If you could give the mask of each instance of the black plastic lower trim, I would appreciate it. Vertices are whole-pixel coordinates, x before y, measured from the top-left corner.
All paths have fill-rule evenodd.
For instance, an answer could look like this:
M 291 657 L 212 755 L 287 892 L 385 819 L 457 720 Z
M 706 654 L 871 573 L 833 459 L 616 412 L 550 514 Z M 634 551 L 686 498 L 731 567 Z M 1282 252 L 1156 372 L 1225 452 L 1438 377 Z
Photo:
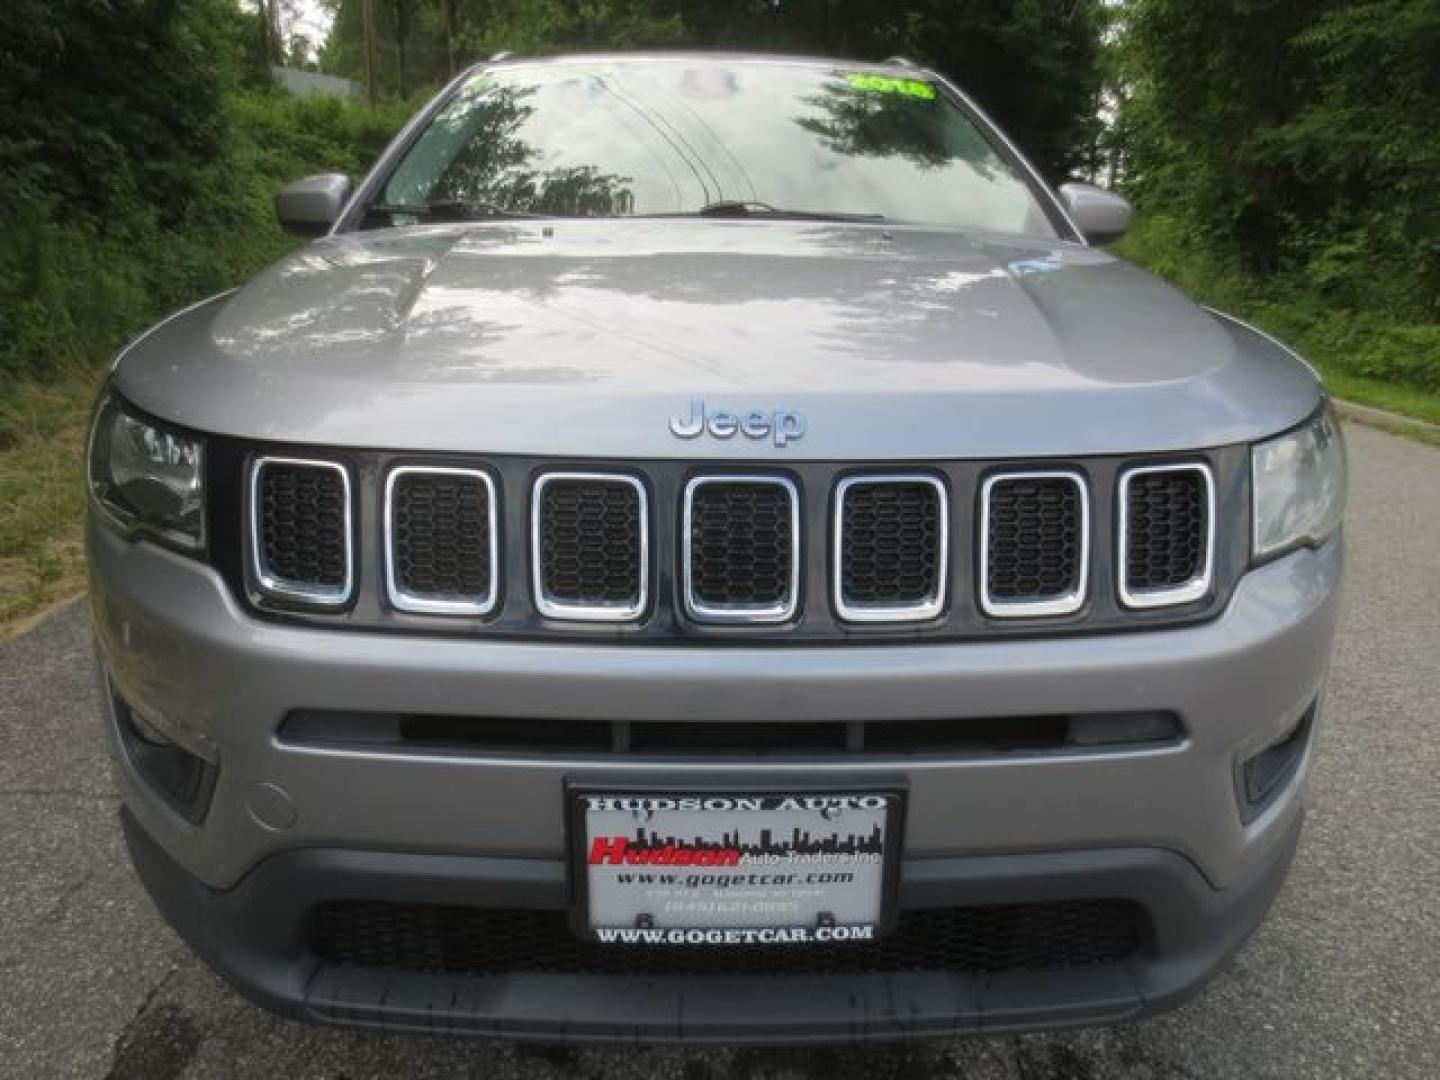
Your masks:
M 1242 820 L 1245 824 L 1252 823 L 1286 789 L 1297 772 L 1308 748 L 1319 701 L 1312 703 L 1302 716 L 1284 736 L 1237 766 L 1236 785 Z
M 134 769 L 155 794 L 187 821 L 197 824 L 203 821 L 208 811 L 218 777 L 216 766 L 179 745 L 157 731 L 151 731 L 114 689 L 107 678 L 104 684 L 111 696 L 114 722 L 120 747 Z
M 900 900 L 903 909 L 1110 898 L 1127 898 L 1145 909 L 1149 930 L 1138 952 L 1125 962 L 1038 972 L 964 974 L 933 972 L 691 977 L 531 973 L 488 975 L 395 972 L 324 964 L 310 950 L 311 917 L 320 904 L 347 899 L 560 910 L 568 895 L 565 866 L 559 861 L 317 849 L 289 851 L 263 861 L 230 890 L 210 890 L 167 855 L 124 810 L 123 829 L 138 873 L 167 919 L 201 956 L 254 1001 L 290 1016 L 344 1024 L 549 1040 L 790 1043 L 1031 1029 L 1130 1020 L 1173 1006 L 1201 987 L 1258 924 L 1280 887 L 1298 839 L 1300 821 L 1245 882 L 1215 891 L 1191 862 L 1175 853 L 1147 848 L 911 860 L 904 864 Z

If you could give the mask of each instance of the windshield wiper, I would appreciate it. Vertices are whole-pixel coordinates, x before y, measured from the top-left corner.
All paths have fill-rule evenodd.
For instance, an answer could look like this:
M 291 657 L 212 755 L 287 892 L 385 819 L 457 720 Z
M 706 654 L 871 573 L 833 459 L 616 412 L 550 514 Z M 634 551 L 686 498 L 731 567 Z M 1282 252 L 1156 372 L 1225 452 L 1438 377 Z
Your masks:
M 512 209 L 493 203 L 482 201 L 450 200 L 437 200 L 418 204 L 401 204 L 373 203 L 368 206 L 367 213 L 387 214 L 393 218 L 399 216 L 411 216 L 430 221 L 453 222 L 539 218 L 545 215 Z
M 882 214 L 873 214 L 781 208 L 760 201 L 722 200 L 707 203 L 695 211 L 654 216 L 688 216 L 730 218 L 763 217 L 794 220 L 829 221 L 880 222 L 886 220 Z

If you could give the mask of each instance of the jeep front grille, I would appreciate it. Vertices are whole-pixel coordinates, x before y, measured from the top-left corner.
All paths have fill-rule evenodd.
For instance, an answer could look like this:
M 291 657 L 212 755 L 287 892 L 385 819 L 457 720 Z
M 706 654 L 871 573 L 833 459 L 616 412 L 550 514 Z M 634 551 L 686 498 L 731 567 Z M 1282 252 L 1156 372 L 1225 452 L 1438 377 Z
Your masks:
M 799 643 L 950 642 L 1136 630 L 1199 623 L 1221 612 L 1249 564 L 1249 516 L 1217 511 L 1248 504 L 1249 453 L 1244 443 L 1177 456 L 1090 456 L 1061 461 L 931 461 L 879 466 L 796 459 L 783 468 L 664 459 L 574 462 L 543 458 L 266 446 L 214 435 L 207 446 L 209 558 L 255 615 L 299 624 L 473 637 L 651 644 L 782 640 Z
M 532 562 L 537 608 L 547 617 L 593 621 L 625 621 L 642 616 L 647 603 L 649 523 L 645 485 L 628 475 L 585 473 L 550 473 L 539 478 L 534 489 L 532 519 Z
M 1148 608 L 1192 602 L 1204 597 L 1210 586 L 1214 523 L 1213 484 L 1208 467 L 1194 463 L 1131 468 L 1120 476 L 1121 523 L 1119 533 L 1120 595 L 1124 605 L 1134 608 Z
M 985 480 L 982 497 L 981 560 L 981 603 L 987 614 L 997 617 L 1054 616 L 1072 614 L 1083 607 L 1087 585 L 1089 542 L 1088 489 L 1079 473 L 1053 471 L 1000 473 Z
M 933 618 L 943 609 L 948 558 L 948 513 L 945 486 L 938 478 L 926 475 L 856 476 L 841 481 L 837 488 L 834 533 L 835 604 L 841 617 L 852 622 L 912 621 Z
M 385 502 L 386 572 L 390 602 L 399 610 L 418 613 L 483 615 L 494 609 L 498 593 L 496 504 L 493 480 L 484 471 L 455 468 L 401 466 L 387 476 Z
M 683 558 L 685 604 L 691 617 L 704 622 L 768 623 L 787 621 L 798 605 L 800 546 L 799 496 L 793 481 L 779 476 L 707 476 L 691 480 L 684 495 Z
M 250 473 L 251 565 L 258 590 L 269 598 L 318 607 L 336 607 L 347 603 L 352 593 L 353 571 L 351 490 L 348 469 L 332 461 L 263 456 L 253 462 Z

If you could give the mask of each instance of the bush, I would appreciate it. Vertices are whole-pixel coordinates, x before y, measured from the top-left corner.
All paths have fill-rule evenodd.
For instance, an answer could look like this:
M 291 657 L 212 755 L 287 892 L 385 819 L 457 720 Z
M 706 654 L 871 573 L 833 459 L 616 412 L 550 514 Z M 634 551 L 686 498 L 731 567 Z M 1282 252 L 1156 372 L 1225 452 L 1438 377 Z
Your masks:
M 293 248 L 295 242 L 280 230 L 273 213 L 273 194 L 286 181 L 321 170 L 363 174 L 414 107 L 403 103 L 370 110 L 332 98 L 294 99 L 277 92 L 237 92 L 228 96 L 219 123 L 224 135 L 222 150 L 213 160 L 189 167 L 191 195 L 178 203 L 149 203 L 128 192 L 113 195 L 100 213 L 85 213 L 32 180 L 7 175 L 0 183 L 0 218 L 13 223 L 8 242 L 0 248 L 0 379 L 43 377 L 69 363 L 95 362 L 165 312 L 238 282 Z
M 1317 282 L 1314 262 L 1264 278 L 1248 272 L 1218 254 L 1203 236 L 1194 235 L 1179 219 L 1158 215 L 1140 215 L 1118 252 L 1163 277 L 1197 299 L 1256 323 L 1294 347 L 1325 372 L 1385 383 L 1429 393 L 1440 393 L 1440 325 L 1411 316 L 1406 308 L 1386 307 L 1372 296 L 1348 297 Z

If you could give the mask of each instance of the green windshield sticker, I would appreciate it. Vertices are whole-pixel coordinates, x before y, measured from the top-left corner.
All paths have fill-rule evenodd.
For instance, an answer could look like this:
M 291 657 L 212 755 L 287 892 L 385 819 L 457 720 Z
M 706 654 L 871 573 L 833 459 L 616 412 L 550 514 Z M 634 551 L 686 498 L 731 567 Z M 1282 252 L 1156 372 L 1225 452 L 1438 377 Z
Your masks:
M 937 96 L 934 88 L 929 83 L 919 80 L 894 77 L 863 73 L 851 73 L 845 77 L 851 87 L 860 90 L 878 93 L 896 94 L 924 100 L 933 100 Z

